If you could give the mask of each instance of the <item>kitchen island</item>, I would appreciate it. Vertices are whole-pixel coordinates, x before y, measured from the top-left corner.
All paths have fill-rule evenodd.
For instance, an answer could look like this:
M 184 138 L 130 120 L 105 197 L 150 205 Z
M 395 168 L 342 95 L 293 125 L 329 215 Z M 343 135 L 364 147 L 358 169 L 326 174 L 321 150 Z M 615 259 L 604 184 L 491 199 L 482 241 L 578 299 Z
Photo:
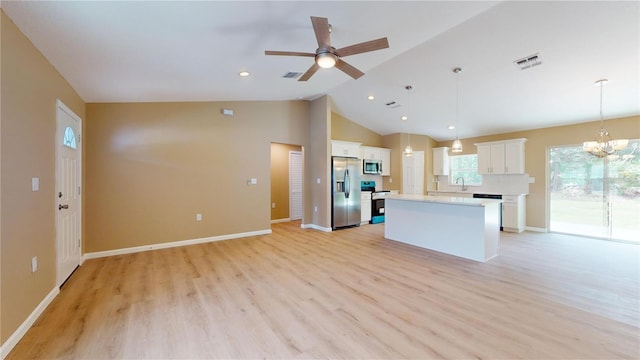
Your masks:
M 438 196 L 410 195 L 393 195 L 387 197 L 385 203 L 385 238 L 481 262 L 487 261 L 497 255 L 499 246 L 500 227 L 499 210 L 501 200 Z

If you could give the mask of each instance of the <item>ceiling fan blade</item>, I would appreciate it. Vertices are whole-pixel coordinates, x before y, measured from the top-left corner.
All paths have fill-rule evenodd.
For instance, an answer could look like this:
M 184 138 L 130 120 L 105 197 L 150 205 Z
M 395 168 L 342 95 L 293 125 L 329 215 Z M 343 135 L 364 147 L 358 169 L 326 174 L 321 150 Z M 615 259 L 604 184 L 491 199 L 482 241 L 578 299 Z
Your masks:
M 265 55 L 272 55 L 293 56 L 315 57 L 317 55 L 314 53 L 301 52 L 281 51 L 271 51 L 267 50 L 266 52 L 265 50 Z
M 340 49 L 335 50 L 335 54 L 341 57 L 363 53 L 387 48 L 389 47 L 388 39 L 386 38 L 382 38 L 348 46 Z
M 317 17 L 311 16 L 311 20 L 317 40 L 319 48 L 330 48 L 331 44 L 330 43 L 330 35 L 328 19 L 327 18 Z
M 339 69 L 354 79 L 357 79 L 364 75 L 364 73 L 351 65 L 340 59 L 339 58 L 336 62 L 335 67 Z
M 307 81 L 320 67 L 314 62 L 312 66 L 297 80 L 299 81 Z

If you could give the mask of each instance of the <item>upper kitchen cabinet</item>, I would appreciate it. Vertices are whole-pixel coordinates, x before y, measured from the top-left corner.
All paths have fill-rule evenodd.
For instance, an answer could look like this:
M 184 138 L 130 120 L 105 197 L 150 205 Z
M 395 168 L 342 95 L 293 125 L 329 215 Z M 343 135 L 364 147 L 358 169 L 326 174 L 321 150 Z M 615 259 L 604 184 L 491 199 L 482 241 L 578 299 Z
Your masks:
M 380 151 L 381 158 L 382 164 L 382 176 L 390 176 L 391 174 L 390 168 L 391 156 L 391 149 L 381 148 Z
M 390 164 L 391 158 L 390 154 L 392 149 L 374 147 L 364 146 L 360 146 L 360 156 L 362 159 L 373 160 L 380 160 L 382 164 L 382 176 L 390 176 Z
M 332 150 L 331 152 L 332 156 L 340 156 L 349 157 L 360 158 L 360 143 L 358 143 L 336 140 L 332 140 Z
M 526 138 L 515 139 L 483 143 L 476 143 L 478 158 L 478 173 L 485 175 L 508 174 L 525 174 L 525 143 L 527 140 Z
M 433 175 L 449 175 L 449 158 L 448 147 L 441 147 L 432 149 L 433 155 Z

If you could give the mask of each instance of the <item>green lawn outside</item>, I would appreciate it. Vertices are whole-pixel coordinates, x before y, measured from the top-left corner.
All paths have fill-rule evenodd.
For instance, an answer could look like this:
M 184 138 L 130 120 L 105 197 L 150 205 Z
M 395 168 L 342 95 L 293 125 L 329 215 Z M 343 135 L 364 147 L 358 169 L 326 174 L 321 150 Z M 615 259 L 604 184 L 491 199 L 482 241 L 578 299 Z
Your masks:
M 552 230 L 554 223 L 562 223 L 564 227 L 568 224 L 573 224 L 583 229 L 576 229 L 575 233 L 584 234 L 585 227 L 604 227 L 605 223 L 603 215 L 606 209 L 603 207 L 602 198 L 594 195 L 583 195 L 572 197 L 568 197 L 564 194 L 551 192 L 551 198 L 550 207 Z M 617 196 L 612 196 L 612 220 L 614 233 L 621 232 L 628 234 L 623 238 L 634 237 L 636 241 L 640 241 L 640 198 L 630 199 Z

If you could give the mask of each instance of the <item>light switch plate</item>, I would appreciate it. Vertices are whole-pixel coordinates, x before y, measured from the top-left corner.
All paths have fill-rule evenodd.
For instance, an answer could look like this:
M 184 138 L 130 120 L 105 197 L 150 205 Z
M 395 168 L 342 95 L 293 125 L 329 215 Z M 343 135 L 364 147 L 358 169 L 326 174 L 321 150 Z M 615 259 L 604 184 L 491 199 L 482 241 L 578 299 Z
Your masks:
M 32 187 L 32 191 L 39 191 L 39 178 L 37 177 L 32 177 L 32 184 L 31 182 Z

